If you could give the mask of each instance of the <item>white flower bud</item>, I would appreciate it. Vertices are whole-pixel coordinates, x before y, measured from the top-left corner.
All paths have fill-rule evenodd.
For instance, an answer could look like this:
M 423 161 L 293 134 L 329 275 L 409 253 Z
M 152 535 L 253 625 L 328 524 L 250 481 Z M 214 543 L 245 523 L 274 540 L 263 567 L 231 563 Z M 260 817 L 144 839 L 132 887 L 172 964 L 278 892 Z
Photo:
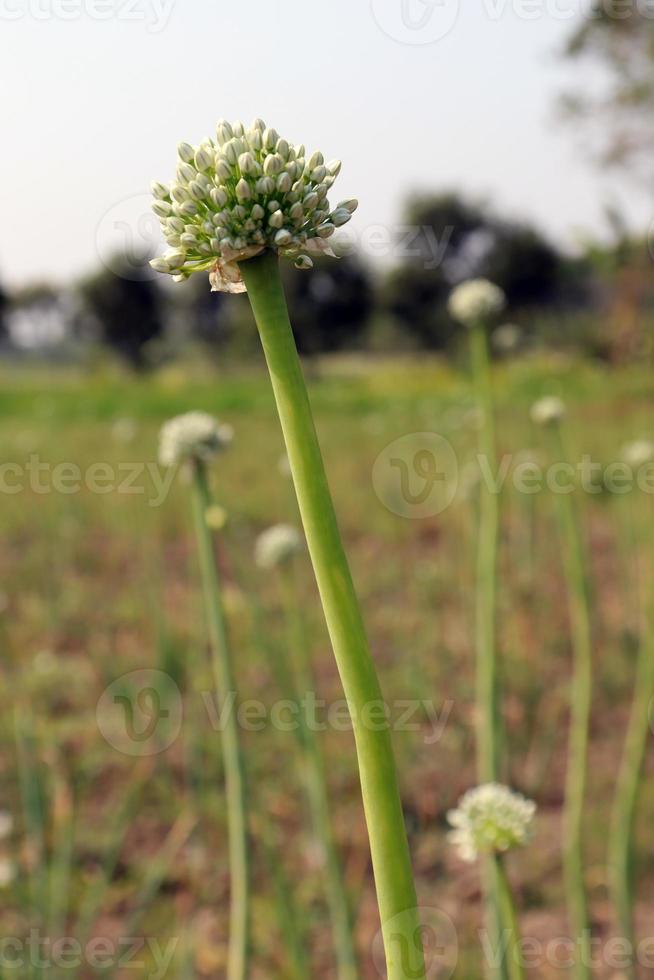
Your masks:
M 331 215 L 331 221 L 337 228 L 348 222 L 351 218 L 351 214 L 346 208 L 337 208 Z
M 243 201 L 248 200 L 251 196 L 251 190 L 249 185 L 247 181 L 242 177 L 238 182 L 235 189 L 236 194 L 239 201 Z
M 344 208 L 352 214 L 357 209 L 358 205 L 358 199 L 349 199 L 340 202 L 337 206 L 337 210 Z
M 319 202 L 319 198 L 317 193 L 315 191 L 311 191 L 310 193 L 306 195 L 303 201 L 303 204 L 305 211 L 311 211 L 315 209 Z
M 228 199 L 226 191 L 222 187 L 218 188 L 214 187 L 210 190 L 209 195 L 211 200 L 214 205 L 219 208 L 223 208 Z
M 255 186 L 257 193 L 261 196 L 266 196 L 272 193 L 275 189 L 275 181 L 270 177 L 263 177 L 258 180 Z
M 169 199 L 170 195 L 169 188 L 164 184 L 154 180 L 151 184 L 151 192 L 156 199 L 163 200 Z
M 172 212 L 172 205 L 165 201 L 161 200 L 155 200 L 152 205 L 153 212 L 158 216 L 162 218 L 168 217 Z
M 264 217 L 266 212 L 262 206 L 256 202 L 252 208 L 251 217 L 256 221 L 260 221 Z
M 190 194 L 192 198 L 198 201 L 202 201 L 206 197 L 205 191 L 201 184 L 197 181 L 192 181 L 189 185 L 188 189 Z
M 196 179 L 198 175 L 197 171 L 192 165 L 185 163 L 181 163 L 177 169 L 177 174 L 179 179 L 188 183 Z
M 271 200 L 268 204 L 268 209 L 272 212 L 276 211 L 276 210 L 280 209 L 281 205 L 280 204 L 277 200 Z
M 232 172 L 228 162 L 220 155 L 216 155 L 215 168 L 217 177 L 222 180 L 228 180 L 231 176 Z
M 233 137 L 233 131 L 231 125 L 224 120 L 220 120 L 216 128 L 217 140 L 219 145 L 222 146 L 228 142 Z
M 180 234 L 185 231 L 185 224 L 181 218 L 175 216 L 171 216 L 166 223 L 167 228 Z
M 233 133 L 234 137 L 243 137 L 245 130 L 243 123 L 241 121 L 237 121 L 232 125 Z
M 324 165 L 321 165 L 312 170 L 310 176 L 312 181 L 318 184 L 322 182 L 327 175 L 326 169 Z
M 262 119 L 257 117 L 252 121 L 251 126 L 251 130 L 259 130 L 262 134 L 266 130 L 266 126 L 264 121 Z
M 305 255 L 301 255 L 297 257 L 294 263 L 295 267 L 301 270 L 308 270 L 312 268 L 314 264 L 312 260 L 309 256 Z
M 190 200 L 186 200 L 179 207 L 179 211 L 181 215 L 192 217 L 198 213 L 198 208 L 196 203 Z
M 302 203 L 297 202 L 292 205 L 289 211 L 289 215 L 294 222 L 298 222 L 303 220 L 304 216 L 304 211 Z
M 277 181 L 277 188 L 281 193 L 285 194 L 291 190 L 292 182 L 290 175 L 286 172 L 279 174 Z
M 284 246 L 290 243 L 293 237 L 290 231 L 286 229 L 280 229 L 276 234 L 274 238 L 275 244 L 279 246 Z
M 285 161 L 288 160 L 289 154 L 289 146 L 288 142 L 284 138 L 280 138 L 277 142 L 275 149 L 277 154 Z
M 243 175 L 252 175 L 256 173 L 256 163 L 251 153 L 249 152 L 245 152 L 239 156 L 238 161 L 239 169 Z
M 319 237 L 324 238 L 330 237 L 335 232 L 335 226 L 330 222 L 325 222 L 319 226 L 316 230 Z
M 278 134 L 275 129 L 271 128 L 267 128 L 263 134 L 263 144 L 266 149 L 274 150 L 275 147 L 279 138 Z
M 341 170 L 342 164 L 340 160 L 335 159 L 331 161 L 327 164 L 327 170 L 329 174 L 333 177 L 337 177 Z
M 190 196 L 188 190 L 180 184 L 173 184 L 171 188 L 171 196 L 173 200 L 180 204 L 188 201 Z
M 154 271 L 161 273 L 170 273 L 171 269 L 167 262 L 164 258 L 160 257 L 156 257 L 148 262 Z
M 200 146 L 196 152 L 194 159 L 195 165 L 198 171 L 207 171 L 213 168 L 213 155 L 211 151 L 204 146 Z
M 284 216 L 282 210 L 277 210 L 269 217 L 269 226 L 276 228 L 281 228 L 284 223 Z
M 278 174 L 283 168 L 283 162 L 280 157 L 275 154 L 271 154 L 265 158 L 263 166 L 264 172 L 267 176 L 272 176 Z
M 323 154 L 316 150 L 310 158 L 307 165 L 306 169 L 310 172 L 314 170 L 315 168 L 324 164 L 324 159 Z
M 261 130 L 257 129 L 250 129 L 246 135 L 247 141 L 252 150 L 259 152 L 263 146 L 263 136 Z
M 189 144 L 185 142 L 180 142 L 177 147 L 178 157 L 185 163 L 190 163 L 193 161 L 195 153 L 194 148 Z
M 182 249 L 171 249 L 164 253 L 163 258 L 171 270 L 177 270 L 182 267 L 186 259 L 186 252 Z

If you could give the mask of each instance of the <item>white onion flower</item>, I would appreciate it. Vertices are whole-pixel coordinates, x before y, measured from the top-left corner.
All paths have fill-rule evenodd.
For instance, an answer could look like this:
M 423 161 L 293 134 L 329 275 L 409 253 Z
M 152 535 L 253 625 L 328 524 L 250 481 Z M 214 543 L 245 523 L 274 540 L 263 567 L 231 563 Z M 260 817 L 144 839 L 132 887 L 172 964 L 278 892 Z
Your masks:
M 279 524 L 267 529 L 258 536 L 255 546 L 255 561 L 258 567 L 265 569 L 270 569 L 284 563 L 303 550 L 304 546 L 304 539 L 298 530 L 291 525 Z
M 337 228 L 348 222 L 357 205 L 356 199 L 343 200 L 333 210 L 328 200 L 328 194 L 341 169 L 340 161 L 325 162 L 320 151 L 307 158 L 304 146 L 291 144 L 257 118 L 247 130 L 241 122 L 231 124 L 221 119 L 217 125 L 215 139 L 207 138 L 196 148 L 185 142 L 178 145 L 178 165 L 175 178 L 169 186 L 158 182 L 152 184 L 153 210 L 160 220 L 164 236 L 170 248 L 150 263 L 156 271 L 171 274 L 176 281 L 183 281 L 196 271 L 209 271 L 212 289 L 233 292 L 245 292 L 238 264 L 269 248 L 293 260 L 299 269 L 312 267 L 312 255 L 334 255 L 327 240 Z
M 471 326 L 495 317 L 501 313 L 506 304 L 506 298 L 502 289 L 487 279 L 480 278 L 464 282 L 455 288 L 451 294 L 448 305 L 449 312 L 453 318 L 466 326 Z
M 565 418 L 566 410 L 564 402 L 558 396 L 546 396 L 536 402 L 532 407 L 530 413 L 531 418 L 534 423 L 545 426 L 560 422 Z
M 186 460 L 197 459 L 207 461 L 231 444 L 233 436 L 232 427 L 220 423 L 210 414 L 200 411 L 192 411 L 168 420 L 161 428 L 159 446 L 159 461 L 164 466 L 174 466 Z
M 467 862 L 474 862 L 481 853 L 500 853 L 527 843 L 532 833 L 536 804 L 505 786 L 495 783 L 489 783 L 469 790 L 459 802 L 458 807 L 447 814 L 448 821 L 453 829 L 448 835 L 449 841 L 458 851 L 461 858 Z
M 622 449 L 621 455 L 624 461 L 634 468 L 638 468 L 654 461 L 654 442 L 646 439 L 640 439 L 626 445 Z

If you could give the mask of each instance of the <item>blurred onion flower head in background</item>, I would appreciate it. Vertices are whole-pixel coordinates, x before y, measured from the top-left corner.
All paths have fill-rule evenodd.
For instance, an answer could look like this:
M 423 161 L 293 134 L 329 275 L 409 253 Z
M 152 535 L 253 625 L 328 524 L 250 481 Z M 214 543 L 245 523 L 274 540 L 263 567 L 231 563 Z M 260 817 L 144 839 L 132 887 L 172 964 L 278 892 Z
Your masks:
M 645 465 L 654 461 L 654 442 L 646 439 L 640 439 L 628 444 L 623 447 L 621 452 L 622 458 L 626 463 L 635 468 Z
M 209 271 L 212 289 L 233 292 L 246 291 L 237 263 L 270 248 L 293 260 L 299 269 L 312 267 L 312 255 L 334 255 L 327 241 L 338 227 L 349 221 L 358 204 L 355 199 L 341 201 L 333 210 L 327 196 L 341 168 L 340 160 L 326 162 L 319 151 L 307 157 L 304 145 L 295 146 L 257 118 L 247 130 L 241 122 L 218 121 L 215 140 L 207 137 L 197 148 L 185 142 L 178 144 L 178 164 L 175 178 L 169 186 L 156 181 L 152 185 L 154 211 L 160 219 L 164 236 L 170 247 L 162 256 L 152 260 L 151 265 L 157 271 L 173 275 L 175 281 L 183 281 L 196 271 Z
M 447 813 L 447 818 L 453 829 L 448 836 L 449 841 L 458 851 L 461 858 L 467 862 L 473 862 L 482 853 L 503 852 L 528 842 L 532 833 L 536 804 L 505 786 L 495 783 L 489 783 L 469 790 L 461 799 L 457 808 Z
M 510 323 L 505 323 L 498 327 L 494 332 L 492 336 L 492 343 L 494 348 L 500 353 L 507 354 L 517 350 L 521 343 L 522 339 L 522 330 L 518 325 Z
M 486 321 L 500 314 L 506 305 L 506 298 L 502 289 L 488 280 L 481 278 L 464 282 L 455 288 L 450 296 L 448 307 L 451 316 L 456 320 L 466 326 L 472 326 L 477 323 Z
M 278 524 L 267 529 L 258 536 L 255 546 L 255 562 L 260 569 L 271 569 L 290 560 L 294 556 L 304 550 L 305 544 L 304 539 L 300 532 L 293 526 L 284 524 Z
M 554 424 L 563 420 L 566 415 L 566 410 L 565 405 L 559 397 L 555 396 L 546 396 L 533 404 L 530 413 L 531 418 L 534 423 L 545 426 Z
M 231 444 L 233 437 L 232 426 L 221 424 L 210 414 L 200 411 L 193 411 L 175 417 L 167 421 L 161 428 L 159 446 L 159 462 L 165 466 L 174 466 L 186 460 L 194 459 L 208 461 Z

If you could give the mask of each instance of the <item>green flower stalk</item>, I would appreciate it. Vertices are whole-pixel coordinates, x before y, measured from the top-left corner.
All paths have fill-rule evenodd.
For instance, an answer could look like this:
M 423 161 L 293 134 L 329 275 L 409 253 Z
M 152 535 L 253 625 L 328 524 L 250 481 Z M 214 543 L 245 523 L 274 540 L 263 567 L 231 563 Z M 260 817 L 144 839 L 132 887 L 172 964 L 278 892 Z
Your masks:
M 304 722 L 304 715 L 300 713 L 301 724 L 297 732 L 303 756 L 307 797 L 315 839 L 322 852 L 325 870 L 327 899 L 333 931 L 338 980 L 358 980 L 359 974 L 353 940 L 353 928 L 349 897 L 343 879 L 341 864 L 332 829 L 324 761 L 319 742 L 314 729 Z M 315 680 L 298 603 L 294 579 L 294 557 L 305 550 L 305 542 L 298 530 L 290 525 L 281 524 L 270 527 L 257 538 L 255 549 L 255 559 L 258 566 L 265 571 L 275 570 L 280 585 L 287 624 L 292 677 L 287 679 L 298 701 L 306 694 L 315 690 Z
M 499 524 L 499 502 L 497 494 L 487 485 L 480 488 L 480 505 L 478 535 L 475 630 L 477 703 L 477 767 L 479 781 L 486 783 L 496 783 L 501 774 L 501 724 L 498 668 L 496 646 L 496 607 Z M 453 318 L 469 328 L 474 387 L 482 413 L 479 448 L 491 472 L 495 470 L 497 454 L 487 328 L 504 308 L 505 298 L 501 289 L 486 279 L 464 282 L 454 290 L 449 300 L 449 309 Z M 482 863 L 482 882 L 485 895 L 487 929 L 498 949 L 503 925 L 500 881 L 495 862 L 486 857 Z M 507 976 L 504 962 L 496 973 L 500 980 Z
M 614 799 L 609 847 L 609 880 L 611 895 L 621 939 L 628 941 L 632 950 L 637 949 L 634 925 L 634 828 L 641 786 L 647 742 L 650 732 L 650 706 L 654 697 L 654 597 L 650 596 L 645 605 L 643 627 L 640 634 L 633 698 Z M 623 458 L 627 464 L 636 469 L 654 462 L 654 444 L 646 440 L 639 440 L 623 449 Z M 629 532 L 627 536 L 629 549 L 635 548 L 634 529 L 629 498 Z M 636 980 L 636 966 L 632 961 L 624 971 L 630 980 Z M 635 592 L 641 599 L 638 579 L 636 575 Z
M 247 290 L 267 361 L 307 542 L 346 699 L 351 707 L 364 808 L 368 828 L 389 980 L 406 980 L 407 972 L 417 980 L 425 976 L 417 903 L 390 731 L 373 731 L 361 721 L 370 703 L 382 703 L 382 695 L 341 539 L 286 305 L 279 269 L 279 255 L 292 257 L 301 268 L 311 266 L 311 255 L 331 252 L 326 241 L 338 226 L 347 222 L 358 203 L 354 200 L 344 201 L 332 211 L 326 197 L 341 167 L 338 161 L 326 165 L 319 151 L 307 158 L 303 146 L 295 147 L 257 119 L 247 131 L 242 124 L 218 123 L 216 141 L 206 139 L 197 149 L 180 143 L 178 179 L 172 186 L 154 185 L 155 211 L 159 213 L 172 250 L 152 265 L 182 280 L 195 271 L 210 270 L 213 289 Z
M 207 463 L 231 442 L 231 427 L 218 424 L 211 416 L 203 412 L 191 412 L 167 421 L 161 430 L 159 458 L 163 465 L 172 466 L 182 464 L 192 480 L 193 511 L 210 639 L 214 677 L 217 690 L 224 696 L 236 690 L 232 667 L 212 533 L 208 521 L 212 504 L 207 478 Z M 228 713 L 221 739 L 226 793 L 231 893 L 230 902 L 230 921 L 227 980 L 247 980 L 249 967 L 249 866 L 246 789 L 245 774 L 240 745 L 236 709 Z
M 449 834 L 449 841 L 457 850 L 462 860 L 471 863 L 481 858 L 485 861 L 485 873 L 491 877 L 491 885 L 499 900 L 501 924 L 509 936 L 503 968 L 512 980 L 523 980 L 525 975 L 520 948 L 520 933 L 515 905 L 503 858 L 507 851 L 526 844 L 531 840 L 536 804 L 498 783 L 489 783 L 470 790 L 461 798 L 457 808 L 447 814 L 452 829 Z M 503 949 L 502 944 L 495 949 Z
M 585 570 L 584 551 L 577 512 L 571 494 L 557 493 L 556 497 L 572 634 L 573 668 L 570 690 L 570 728 L 566 777 L 563 856 L 566 893 L 569 918 L 578 944 L 574 973 L 576 980 L 588 980 L 591 974 L 591 940 L 584 872 L 583 847 L 583 820 L 587 779 L 587 764 L 592 693 L 592 646 L 589 585 Z M 553 450 L 559 460 L 569 459 L 562 425 L 566 412 L 563 402 L 557 396 L 549 396 L 535 403 L 531 411 L 532 420 L 552 432 Z

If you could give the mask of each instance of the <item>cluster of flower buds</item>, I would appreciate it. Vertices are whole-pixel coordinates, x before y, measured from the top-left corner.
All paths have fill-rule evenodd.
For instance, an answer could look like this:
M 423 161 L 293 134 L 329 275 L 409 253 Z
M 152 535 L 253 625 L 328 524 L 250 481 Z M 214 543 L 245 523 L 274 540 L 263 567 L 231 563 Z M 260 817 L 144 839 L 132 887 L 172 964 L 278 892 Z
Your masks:
M 255 543 L 255 562 L 259 568 L 268 570 L 285 563 L 305 548 L 304 539 L 298 530 L 291 525 L 279 524 L 271 527 L 260 534 Z
M 499 315 L 506 305 L 506 298 L 502 289 L 488 280 L 482 278 L 467 281 L 462 283 L 453 290 L 448 304 L 449 312 L 454 319 L 466 326 L 473 326 L 478 323 L 483 323 Z
M 500 784 L 490 783 L 471 789 L 462 797 L 457 808 L 447 814 L 448 821 L 453 828 L 449 835 L 449 840 L 457 849 L 461 858 L 472 863 L 481 853 L 500 853 L 527 843 L 531 835 L 536 807 L 534 802 Z
M 208 461 L 231 444 L 233 437 L 233 431 L 231 426 L 220 423 L 208 413 L 200 411 L 193 411 L 175 417 L 167 421 L 161 428 L 159 446 L 159 461 L 164 466 L 174 466 L 188 460 Z
M 170 248 L 150 263 L 156 271 L 171 274 L 176 281 L 186 280 L 195 271 L 209 271 L 212 289 L 242 293 L 245 289 L 237 263 L 252 257 L 265 249 L 273 249 L 293 260 L 298 268 L 305 269 L 312 267 L 312 255 L 333 254 L 327 241 L 337 228 L 348 221 L 357 206 L 357 200 L 344 200 L 332 211 L 327 196 L 341 168 L 340 160 L 326 163 L 320 151 L 307 156 L 303 145 L 294 146 L 258 118 L 246 129 L 240 121 L 232 124 L 222 120 L 217 124 L 215 140 L 207 138 L 196 148 L 185 142 L 179 144 L 176 178 L 170 186 L 155 181 L 152 186 L 154 211 L 160 219 L 164 236 Z

